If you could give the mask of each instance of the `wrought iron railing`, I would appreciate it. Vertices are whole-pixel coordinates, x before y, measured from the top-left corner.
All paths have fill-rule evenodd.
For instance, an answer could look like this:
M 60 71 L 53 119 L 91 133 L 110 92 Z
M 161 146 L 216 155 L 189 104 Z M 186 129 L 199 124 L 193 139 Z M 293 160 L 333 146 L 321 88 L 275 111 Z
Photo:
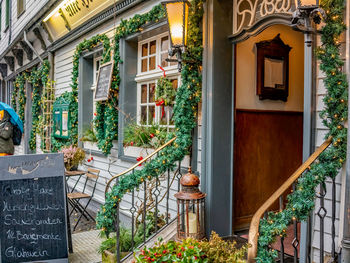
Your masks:
M 269 209 L 279 200 L 279 209 L 284 210 L 284 196 L 292 189 L 294 192 L 297 179 L 306 171 L 310 168 L 310 166 L 319 156 L 332 142 L 332 138 L 329 138 L 310 156 L 278 190 L 262 205 L 254 215 L 251 222 L 249 232 L 249 242 L 251 246 L 248 250 L 248 263 L 254 263 L 257 255 L 259 230 L 260 219 L 264 216 L 266 216 Z M 292 238 L 293 255 L 290 255 L 285 252 L 285 240 L 282 236 L 279 241 L 280 242 L 279 257 L 279 262 L 283 263 L 284 262 L 299 262 L 299 257 L 298 250 L 300 239 L 298 228 L 299 223 L 297 220 L 293 220 L 292 224 L 293 230 L 293 240 Z M 326 191 L 325 186 L 321 184 L 319 193 L 317 196 L 320 200 L 320 206 L 317 211 L 317 215 L 320 220 L 320 263 L 324 262 L 325 249 L 324 246 L 325 235 L 324 228 L 324 220 L 327 214 L 327 211 L 325 207 L 325 199 Z M 331 256 L 334 260 L 336 258 L 335 243 L 335 223 L 336 217 L 335 213 L 336 205 L 336 186 L 335 179 L 332 179 L 332 208 L 331 219 L 332 223 L 331 230 L 332 241 L 331 248 Z M 308 255 L 310 255 L 311 249 L 311 244 L 308 248 Z
M 174 172 L 169 169 L 164 173 L 154 178 L 150 178 L 143 181 L 139 188 L 133 190 L 126 194 L 116 208 L 115 228 L 116 236 L 116 254 L 117 262 L 123 262 L 131 257 L 135 249 L 141 247 L 177 218 L 175 209 L 171 209 L 171 202 L 173 202 L 174 208 L 176 203 L 174 199 L 171 200 L 170 191 L 180 191 L 180 180 L 182 176 L 182 164 L 180 160 Z M 127 170 L 111 178 L 106 185 L 105 194 L 109 191 L 112 186 L 112 182 L 118 183 L 120 177 L 135 173 L 136 170 L 141 168 L 147 162 L 158 156 L 161 150 L 169 146 L 175 141 L 175 137 Z M 131 247 L 127 253 L 122 253 L 121 248 L 124 245 L 120 243 L 121 228 L 125 227 L 131 230 Z

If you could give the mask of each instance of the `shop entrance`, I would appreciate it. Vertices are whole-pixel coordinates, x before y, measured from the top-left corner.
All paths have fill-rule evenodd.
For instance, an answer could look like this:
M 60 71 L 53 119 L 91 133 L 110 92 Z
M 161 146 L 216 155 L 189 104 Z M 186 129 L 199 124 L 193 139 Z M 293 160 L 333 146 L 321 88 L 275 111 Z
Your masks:
M 294 31 L 289 26 L 275 25 L 264 30 L 258 35 L 236 44 L 235 67 L 235 106 L 234 159 L 233 212 L 234 231 L 248 229 L 252 216 L 258 209 L 271 195 L 302 163 L 303 133 L 304 55 L 304 37 L 302 33 Z M 288 97 L 284 99 L 278 94 L 281 85 L 274 85 L 275 90 L 270 90 L 271 94 L 266 97 L 257 95 L 257 86 L 258 76 L 262 65 L 258 63 L 256 43 L 271 40 L 278 36 L 284 44 L 290 46 L 289 61 L 283 61 L 281 67 L 279 57 L 268 57 L 263 64 L 265 71 L 270 70 L 270 78 L 278 84 L 286 76 L 280 75 L 285 63 L 288 63 Z

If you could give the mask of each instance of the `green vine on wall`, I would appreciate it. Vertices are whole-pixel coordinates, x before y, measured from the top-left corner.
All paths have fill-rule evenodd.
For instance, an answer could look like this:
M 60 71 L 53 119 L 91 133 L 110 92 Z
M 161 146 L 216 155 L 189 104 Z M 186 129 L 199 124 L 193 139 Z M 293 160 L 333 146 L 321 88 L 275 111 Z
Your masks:
M 323 0 L 321 4 L 327 15 L 324 26 L 321 34 L 322 46 L 317 49 L 317 56 L 321 62 L 320 68 L 325 74 L 324 82 L 327 92 L 323 100 L 325 104 L 325 108 L 319 116 L 323 119 L 323 123 L 329 130 L 326 137 L 333 136 L 333 144 L 327 150 L 323 152 L 315 163 L 311 165 L 310 169 L 298 180 L 296 190 L 288 196 L 288 203 L 286 207 L 283 211 L 276 213 L 269 213 L 267 219 L 261 219 L 259 233 L 257 262 L 262 263 L 273 263 L 278 252 L 269 247 L 276 239 L 277 236 L 285 237 L 287 226 L 295 220 L 302 221 L 306 221 L 315 204 L 316 189 L 319 184 L 325 185 L 326 177 L 335 178 L 341 169 L 346 157 L 346 152 L 347 130 L 343 125 L 347 121 L 348 111 L 347 105 L 348 97 L 348 85 L 346 76 L 342 71 L 343 62 L 340 56 L 339 48 L 340 44 L 339 38 L 346 28 L 344 22 L 345 0 Z
M 54 151 L 59 151 L 63 146 L 70 145 L 78 145 L 78 88 L 79 66 L 79 61 L 81 56 L 84 51 L 92 51 L 95 47 L 101 43 L 103 44 L 103 63 L 110 61 L 110 41 L 108 37 L 104 34 L 102 35 L 97 35 L 91 38 L 92 39 L 85 40 L 78 45 L 77 46 L 73 58 L 73 66 L 72 77 L 71 92 L 65 92 L 59 97 L 55 100 L 62 98 L 66 101 L 69 101 L 70 123 L 68 129 L 69 129 L 70 139 L 64 139 L 56 138 L 53 133 L 51 137 L 52 149 Z M 104 116 L 104 112 L 99 112 L 102 116 Z M 107 124 L 110 119 L 107 119 Z
M 31 82 L 33 88 L 32 97 L 32 128 L 29 141 L 29 146 L 31 150 L 36 150 L 36 135 L 38 131 L 39 118 L 42 108 L 42 102 L 41 91 L 43 86 L 46 86 L 49 80 L 49 76 L 50 64 L 48 60 L 45 60 L 41 66 L 37 69 L 33 69 L 29 77 L 29 81 Z
M 161 151 L 158 157 L 145 164 L 143 169 L 124 176 L 119 180 L 118 184 L 113 187 L 112 191 L 107 194 L 105 203 L 102 207 L 97 216 L 97 227 L 107 234 L 114 231 L 114 222 L 116 214 L 116 207 L 125 193 L 140 186 L 145 180 L 153 178 L 163 173 L 168 169 L 173 169 L 176 161 L 182 160 L 192 143 L 192 131 L 196 126 L 197 113 L 198 103 L 201 98 L 201 88 L 202 78 L 201 74 L 202 56 L 202 30 L 201 32 L 203 13 L 203 0 L 192 0 L 190 10 L 188 30 L 188 43 L 187 51 L 184 55 L 184 59 L 191 60 L 195 62 L 190 64 L 185 63 L 181 72 L 182 84 L 178 89 L 176 96 L 176 101 L 174 111 L 175 132 L 177 137 L 174 143 Z M 120 61 L 119 48 L 119 39 L 127 35 L 126 32 L 131 33 L 138 30 L 142 25 L 141 20 L 145 23 L 152 21 L 150 18 L 159 19 L 164 16 L 164 11 L 161 6 L 156 6 L 148 14 L 142 15 L 137 15 L 129 21 L 123 21 L 117 30 L 115 41 L 115 60 Z M 117 81 L 120 81 L 119 76 Z
M 105 104 L 101 103 L 98 103 L 96 109 L 97 115 L 94 121 L 96 130 L 97 132 L 98 146 L 105 154 L 109 154 L 113 146 L 112 141 L 117 137 L 118 123 L 118 95 L 121 78 L 119 72 L 119 65 L 122 61 L 120 55 L 120 40 L 125 37 L 131 34 L 142 31 L 142 26 L 150 22 L 157 22 L 166 16 L 162 5 L 157 5 L 150 12 L 141 15 L 137 14 L 132 18 L 128 20 L 122 20 L 120 24 L 116 29 L 114 39 L 114 67 L 112 83 L 109 99 Z
M 26 94 L 26 90 L 25 86 L 26 84 L 27 74 L 24 72 L 17 76 L 15 80 L 14 85 L 15 87 L 12 96 L 12 106 L 19 116 L 23 123 L 25 120 L 25 114 Z M 17 99 L 18 101 L 18 109 L 17 106 Z

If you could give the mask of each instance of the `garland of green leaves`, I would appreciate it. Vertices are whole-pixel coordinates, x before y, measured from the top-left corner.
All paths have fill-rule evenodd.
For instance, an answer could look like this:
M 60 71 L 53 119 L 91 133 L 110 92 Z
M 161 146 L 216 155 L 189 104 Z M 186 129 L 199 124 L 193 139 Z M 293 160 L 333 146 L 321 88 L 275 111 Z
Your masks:
M 41 67 L 37 69 L 33 69 L 29 77 L 29 81 L 30 81 L 33 87 L 32 102 L 32 128 L 29 141 L 29 145 L 30 149 L 34 151 L 36 148 L 36 137 L 39 120 L 39 118 L 41 111 L 41 104 L 42 104 L 40 92 L 43 86 L 47 85 L 47 84 L 49 80 L 49 76 L 50 64 L 48 60 L 45 60 L 41 66 Z
M 23 123 L 25 119 L 25 113 L 26 95 L 26 91 L 25 87 L 27 76 L 27 75 L 24 71 L 22 74 L 18 75 L 16 79 L 15 78 L 14 87 L 15 85 L 14 91 L 12 95 L 12 101 L 11 99 L 12 106 L 17 113 L 18 110 L 18 114 Z M 17 98 L 18 100 L 18 109 L 17 106 Z
M 66 139 L 56 138 L 53 133 L 51 137 L 52 149 L 54 151 L 59 151 L 63 146 L 70 145 L 78 145 L 78 88 L 79 66 L 79 60 L 83 52 L 89 50 L 89 51 L 93 50 L 96 46 L 102 43 L 104 48 L 103 57 L 103 62 L 106 62 L 110 60 L 110 41 L 108 37 L 104 34 L 102 35 L 97 35 L 91 38 L 80 43 L 76 48 L 73 58 L 73 66 L 72 77 L 71 92 L 65 92 L 55 100 L 63 99 L 65 101 L 69 101 L 70 123 L 68 128 L 70 136 L 70 139 Z M 107 127 L 112 126 L 107 121 L 106 125 Z M 100 114 L 105 115 L 101 111 Z
M 112 142 L 117 137 L 118 121 L 118 94 L 120 82 L 121 80 L 119 74 L 119 65 L 122 61 L 120 55 L 120 48 L 119 43 L 121 39 L 131 34 L 142 31 L 142 26 L 150 22 L 157 22 L 166 16 L 162 5 L 157 5 L 150 12 L 141 15 L 137 14 L 132 18 L 128 20 L 122 20 L 120 24 L 116 29 L 114 39 L 114 69 L 112 83 L 112 88 L 107 103 L 98 103 L 96 107 L 97 116 L 94 120 L 95 126 L 97 132 L 96 136 L 98 140 L 98 146 L 105 154 L 109 154 L 113 145 Z
M 107 195 L 105 203 L 102 207 L 97 216 L 97 227 L 103 231 L 107 235 L 114 230 L 114 223 L 116 212 L 116 207 L 125 193 L 140 186 L 146 179 L 151 179 L 163 173 L 168 169 L 173 169 L 176 161 L 182 160 L 188 149 L 192 143 L 192 130 L 196 127 L 196 123 L 198 103 L 201 98 L 201 88 L 202 78 L 201 74 L 202 56 L 202 34 L 201 30 L 203 14 L 203 0 L 192 0 L 190 10 L 188 30 L 188 44 L 187 51 L 184 55 L 184 60 L 191 60 L 196 62 L 190 64 L 184 63 L 182 71 L 182 85 L 178 89 L 176 96 L 176 102 L 174 110 L 174 118 L 176 129 L 175 133 L 177 137 L 174 143 L 161 151 L 158 157 L 145 164 L 142 170 L 135 171 L 134 173 L 123 176 L 119 181 Z M 119 39 L 127 35 L 126 32 L 137 32 L 144 23 L 151 21 L 156 18 L 161 19 L 164 15 L 164 9 L 160 6 L 156 6 L 147 15 L 137 15 L 129 21 L 123 21 L 116 31 L 115 54 L 119 57 Z M 120 62 L 120 59 L 115 60 Z
M 160 104 L 164 104 L 165 106 L 169 105 L 173 103 L 176 96 L 176 91 L 173 86 L 172 82 L 166 77 L 161 77 L 157 82 L 157 84 L 155 94 L 155 100 Z
M 317 55 L 321 62 L 320 68 L 325 74 L 324 84 L 327 90 L 327 94 L 324 98 L 325 108 L 320 115 L 324 124 L 329 130 L 327 136 L 333 136 L 333 144 L 326 151 L 322 153 L 318 159 L 302 177 L 298 181 L 295 191 L 288 196 L 288 203 L 286 207 L 283 211 L 276 213 L 269 213 L 267 218 L 261 220 L 259 233 L 257 262 L 262 263 L 272 263 L 277 256 L 277 252 L 269 247 L 275 240 L 276 236 L 285 237 L 287 226 L 295 220 L 306 220 L 308 216 L 314 207 L 315 202 L 316 189 L 318 185 L 324 184 L 327 177 L 333 178 L 336 177 L 346 158 L 346 152 L 347 130 L 344 125 L 348 115 L 347 100 L 348 102 L 348 85 L 346 76 L 342 71 L 343 62 L 339 53 L 339 38 L 342 32 L 346 29 L 343 18 L 345 6 L 345 0 L 322 0 L 322 8 L 326 11 L 327 17 L 321 35 L 323 45 L 317 51 Z

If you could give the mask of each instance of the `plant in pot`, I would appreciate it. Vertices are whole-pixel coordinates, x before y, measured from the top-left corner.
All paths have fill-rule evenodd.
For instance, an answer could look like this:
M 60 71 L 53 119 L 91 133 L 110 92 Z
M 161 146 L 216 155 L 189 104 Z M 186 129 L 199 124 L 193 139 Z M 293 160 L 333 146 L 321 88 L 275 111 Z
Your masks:
M 85 153 L 83 149 L 70 145 L 72 146 L 67 146 L 61 149 L 60 153 L 63 153 L 64 157 L 64 162 L 66 170 L 70 171 L 77 170 L 79 164 L 83 164 L 82 163 L 85 158 Z
M 115 234 L 112 234 L 111 236 L 102 242 L 98 250 L 98 251 L 102 256 L 102 262 L 105 263 L 112 263 L 116 262 L 116 239 Z M 121 226 L 120 231 L 120 236 L 119 241 L 121 254 L 121 258 L 125 257 L 129 252 L 131 249 L 131 230 Z

